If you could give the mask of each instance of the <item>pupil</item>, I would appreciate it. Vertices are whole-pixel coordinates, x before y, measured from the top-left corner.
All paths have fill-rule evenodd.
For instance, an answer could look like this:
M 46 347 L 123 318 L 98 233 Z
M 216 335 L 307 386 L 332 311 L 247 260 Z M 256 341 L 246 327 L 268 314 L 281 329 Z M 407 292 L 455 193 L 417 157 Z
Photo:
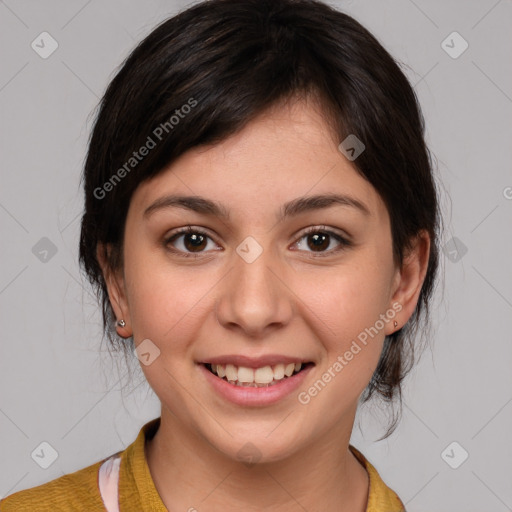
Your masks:
M 310 243 L 310 248 L 315 249 L 322 248 L 326 248 L 321 245 L 325 245 L 326 240 L 328 240 L 328 235 L 324 234 L 315 234 L 310 236 L 310 238 L 314 240 L 314 242 L 312 246 Z M 327 245 L 328 247 L 328 242 Z
M 187 249 L 191 249 L 189 248 L 195 249 L 202 248 L 201 245 L 204 244 L 204 238 L 202 235 L 194 234 L 187 234 L 185 238 L 185 244 L 187 247 Z M 192 243 L 191 247 L 188 247 L 187 241 L 192 241 Z

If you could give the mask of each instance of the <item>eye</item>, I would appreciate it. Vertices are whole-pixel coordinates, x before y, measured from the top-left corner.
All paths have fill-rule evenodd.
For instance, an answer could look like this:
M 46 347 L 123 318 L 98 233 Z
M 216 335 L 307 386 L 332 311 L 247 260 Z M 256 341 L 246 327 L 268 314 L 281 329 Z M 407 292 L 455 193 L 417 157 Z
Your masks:
M 352 245 L 348 239 L 333 231 L 328 229 L 324 226 L 313 226 L 305 231 L 299 241 L 294 244 L 300 250 L 305 250 L 307 252 L 317 253 L 312 256 L 328 256 Z M 302 239 L 306 239 L 306 246 L 312 250 L 308 252 L 301 243 Z M 327 250 L 331 245 L 332 241 L 338 244 L 336 248 Z
M 208 244 L 208 240 L 212 240 L 211 238 L 206 232 L 188 225 L 187 227 L 180 229 L 165 239 L 164 243 L 165 247 L 169 247 L 171 245 L 175 247 L 178 246 L 177 249 L 171 249 L 172 252 L 179 253 L 180 256 L 189 257 L 197 257 L 202 253 L 203 253 Z M 175 243 L 180 239 L 182 239 L 179 243 Z
M 324 226 L 314 226 L 307 229 L 298 241 L 294 245 L 297 249 L 312 253 L 314 257 L 328 256 L 353 245 L 348 239 L 333 231 L 328 229 Z M 208 241 L 213 241 L 206 231 L 188 226 L 178 230 L 169 236 L 164 241 L 164 246 L 167 248 L 172 245 L 171 251 L 183 257 L 198 257 L 205 252 L 208 247 Z M 305 249 L 301 241 L 305 238 L 307 246 L 310 250 Z M 337 247 L 330 249 L 332 242 L 337 242 Z M 210 249 L 217 250 L 215 247 Z

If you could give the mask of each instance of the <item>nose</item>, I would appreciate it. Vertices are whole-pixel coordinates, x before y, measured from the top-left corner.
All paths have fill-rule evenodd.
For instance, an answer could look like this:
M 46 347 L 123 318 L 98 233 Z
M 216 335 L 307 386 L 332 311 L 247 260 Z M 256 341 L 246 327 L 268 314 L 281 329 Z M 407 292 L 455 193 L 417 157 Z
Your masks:
M 289 323 L 293 313 L 293 306 L 292 302 L 293 294 L 285 281 L 285 272 L 280 262 L 273 258 L 270 250 L 266 249 L 252 262 L 248 262 L 236 252 L 233 253 L 233 268 L 219 284 L 220 289 L 216 304 L 216 313 L 218 322 L 227 329 L 236 330 L 250 338 L 261 338 L 268 335 L 272 331 L 284 327 Z

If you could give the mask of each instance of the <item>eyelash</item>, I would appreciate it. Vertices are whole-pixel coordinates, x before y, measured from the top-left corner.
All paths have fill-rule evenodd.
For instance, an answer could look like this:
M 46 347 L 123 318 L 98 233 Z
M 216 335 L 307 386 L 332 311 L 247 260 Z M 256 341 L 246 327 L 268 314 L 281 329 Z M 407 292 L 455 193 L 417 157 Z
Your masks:
M 326 234 L 332 237 L 341 244 L 338 248 L 316 253 L 313 251 L 305 251 L 311 253 L 312 257 L 326 257 L 352 246 L 352 242 L 346 238 L 328 229 L 324 226 L 313 226 L 306 229 L 301 235 L 296 243 L 305 237 L 311 234 Z M 198 234 L 212 239 L 206 231 L 188 226 L 184 228 L 181 228 L 164 240 L 164 245 L 166 248 L 181 235 L 186 234 Z M 203 252 L 195 253 L 188 253 L 174 249 L 170 249 L 170 251 L 182 257 L 195 258 L 201 257 L 204 253 Z

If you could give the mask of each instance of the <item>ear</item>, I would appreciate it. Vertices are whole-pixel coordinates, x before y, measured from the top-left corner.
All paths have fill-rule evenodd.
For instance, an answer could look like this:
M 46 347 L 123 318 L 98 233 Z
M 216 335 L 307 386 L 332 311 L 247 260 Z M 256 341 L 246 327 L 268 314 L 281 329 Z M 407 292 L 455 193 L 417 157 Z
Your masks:
M 395 328 L 393 321 L 388 324 L 386 335 L 389 335 L 403 327 L 412 315 L 415 310 L 428 267 L 430 248 L 430 237 L 427 231 L 423 230 L 414 239 L 412 247 L 404 257 L 403 263 L 401 268 L 396 270 L 393 282 L 392 295 L 391 301 L 389 307 L 398 312 L 394 318 L 398 324 Z
M 98 244 L 96 253 L 98 262 L 99 262 L 107 288 L 110 302 L 116 318 L 116 329 L 119 336 L 124 338 L 128 338 L 133 335 L 128 304 L 126 297 L 124 276 L 121 270 L 113 270 L 108 262 L 108 256 L 112 249 L 110 245 Z M 122 318 L 126 324 L 123 328 L 117 324 Z

